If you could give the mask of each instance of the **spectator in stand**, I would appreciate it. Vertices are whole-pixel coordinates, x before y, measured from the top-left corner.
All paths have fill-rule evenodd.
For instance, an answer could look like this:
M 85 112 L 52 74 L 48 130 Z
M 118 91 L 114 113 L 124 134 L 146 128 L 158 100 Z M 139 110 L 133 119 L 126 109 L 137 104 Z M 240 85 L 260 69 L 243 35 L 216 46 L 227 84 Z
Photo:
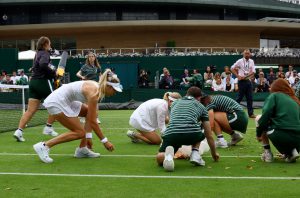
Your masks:
M 278 75 L 278 79 L 279 78 L 285 79 L 285 74 L 281 73 Z
M 234 90 L 234 81 L 231 77 L 231 75 L 226 75 L 228 76 L 224 79 L 225 81 L 225 83 L 223 83 L 224 89 L 224 91 L 231 92 L 235 91 Z
M 267 80 L 264 76 L 264 73 L 262 72 L 259 73 L 259 78 L 257 80 L 257 92 L 268 92 L 269 90 L 269 85 Z
M 276 73 L 276 78 L 280 78 L 279 77 L 280 74 L 284 74 L 285 77 L 285 75 L 283 70 L 283 66 L 280 65 L 278 69 L 280 70 L 277 72 Z
M 300 78 L 298 77 L 296 77 L 293 85 L 291 86 L 294 91 L 296 92 L 297 90 L 297 86 L 298 88 Z
M 294 70 L 293 71 L 289 78 L 287 78 L 290 85 L 293 86 L 295 84 L 295 80 L 297 76 L 297 72 L 298 71 Z
M 11 79 L 13 82 L 13 84 L 16 84 L 16 82 L 19 77 L 17 75 L 16 71 L 13 71 L 12 74 Z
M 225 65 L 224 70 L 221 75 L 221 78 L 224 79 L 229 75 L 231 76 L 231 72 L 229 67 L 227 65 L 226 67 Z
M 270 86 L 273 82 L 274 81 L 276 80 L 276 77 L 272 67 L 270 67 L 270 70 L 268 74 L 267 75 L 267 80 Z
M 5 79 L 7 80 L 2 81 L 2 84 L 6 84 L 13 85 L 13 81 L 12 81 L 10 76 L 8 75 L 7 74 Z
M 1 73 L 2 79 L 2 81 L 6 81 L 7 72 L 4 70 L 3 69 Z
M 259 77 L 259 75 L 260 73 L 264 73 L 262 68 L 259 68 L 257 73 L 255 75 L 258 80 Z
M 160 75 L 160 79 L 158 80 L 161 80 L 165 73 L 168 69 L 165 67 L 163 69 L 163 73 Z
M 206 70 L 204 74 L 204 86 L 207 87 L 212 87 L 212 82 L 214 78 L 214 74 L 212 73 L 211 68 L 212 67 L 208 66 L 207 65 Z
M 238 78 L 235 78 L 234 81 L 234 92 L 238 92 L 239 91 L 238 84 Z
M 2 84 L 3 78 L 2 74 L 1 76 L 0 74 L 0 84 Z
M 193 72 L 193 76 L 188 78 L 186 78 L 190 83 L 191 86 L 195 86 L 201 88 L 203 87 L 203 76 L 200 74 L 199 69 L 194 69 Z
M 214 91 L 225 91 L 224 84 L 222 84 L 222 82 L 221 78 L 222 77 L 218 78 L 217 77 L 216 82 L 213 88 Z
M 214 78 L 212 82 L 212 87 L 216 87 L 217 86 L 216 83 L 217 79 L 221 78 L 221 74 L 218 72 L 216 72 Z
M 139 88 L 148 88 L 149 86 L 148 74 L 147 73 L 143 68 L 140 72 L 139 81 L 138 79 L 138 84 Z
M 286 79 L 290 79 L 288 78 L 291 77 L 293 73 L 293 66 L 291 65 L 289 65 L 288 69 L 288 73 L 287 71 L 285 75 Z
M 190 77 L 189 72 L 189 70 L 187 69 L 185 69 L 183 75 L 181 76 L 182 82 L 180 84 L 180 88 L 186 90 L 184 89 L 188 89 L 190 87 L 190 83 L 189 82 L 186 78 Z
M 255 92 L 257 92 L 257 88 L 258 84 L 257 83 L 257 78 L 256 80 L 255 76 L 251 76 L 250 79 L 251 84 L 252 82 L 252 88 L 253 92 L 257 93 Z
M 294 86 L 296 87 L 295 92 L 296 97 L 300 100 L 300 81 Z
M 163 89 L 172 89 L 173 87 L 174 82 L 173 78 L 170 74 L 169 70 L 165 70 L 164 72 L 164 76 L 162 78 L 159 83 L 160 88 Z
M 21 85 L 28 85 L 29 81 L 29 79 L 27 75 L 25 74 L 24 69 L 19 69 L 18 71 L 19 77 L 17 79 L 16 84 Z

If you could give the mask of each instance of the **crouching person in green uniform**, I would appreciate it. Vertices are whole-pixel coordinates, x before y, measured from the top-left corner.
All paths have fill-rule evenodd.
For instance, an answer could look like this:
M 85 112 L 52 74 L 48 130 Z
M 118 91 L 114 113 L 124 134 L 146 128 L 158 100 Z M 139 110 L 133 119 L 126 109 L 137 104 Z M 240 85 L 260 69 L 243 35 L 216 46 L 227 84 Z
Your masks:
M 192 152 L 190 158 L 190 162 L 198 166 L 205 166 L 205 161 L 201 157 L 199 153 L 199 147 L 202 140 L 206 137 L 208 143 L 211 151 L 212 158 L 216 161 L 219 159 L 219 154 L 217 153 L 212 135 L 207 111 L 203 105 L 199 102 L 202 96 L 201 89 L 197 87 L 192 87 L 187 90 L 186 96 L 181 99 L 174 101 L 171 107 L 170 117 L 170 121 L 168 127 L 162 135 L 162 140 L 163 140 L 156 158 L 159 165 L 163 165 L 164 169 L 168 171 L 173 171 L 175 167 L 173 157 L 174 159 L 174 153 L 183 145 L 192 145 Z M 201 121 L 204 129 L 204 134 L 202 133 L 201 128 Z
M 246 133 L 248 122 L 248 116 L 244 111 L 240 104 L 239 104 L 234 100 L 226 96 L 221 95 L 217 95 L 211 96 L 202 94 L 201 103 L 205 106 L 208 112 L 210 123 L 212 129 L 215 133 L 217 137 L 216 143 L 216 147 L 223 148 L 227 148 L 228 146 L 232 146 L 243 140 L 243 136 L 239 133 L 235 131 Z M 231 140 L 228 144 L 223 136 L 222 131 L 223 131 L 231 136 Z
M 271 90 L 271 94 L 266 100 L 263 107 L 262 113 L 263 114 L 256 119 L 257 123 L 256 134 L 258 140 L 262 142 L 264 149 L 261 159 L 266 162 L 273 162 L 273 155 L 270 149 L 269 138 L 273 144 L 278 151 L 284 156 L 286 162 L 295 162 L 298 157 L 299 159 L 300 139 L 300 103 L 294 92 L 286 80 L 282 79 L 278 79 L 272 83 Z

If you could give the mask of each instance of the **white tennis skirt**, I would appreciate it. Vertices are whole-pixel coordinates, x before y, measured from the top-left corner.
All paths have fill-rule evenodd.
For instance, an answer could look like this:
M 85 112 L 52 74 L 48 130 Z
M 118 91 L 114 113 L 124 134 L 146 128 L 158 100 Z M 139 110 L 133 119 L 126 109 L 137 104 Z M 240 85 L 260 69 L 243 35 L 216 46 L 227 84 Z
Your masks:
M 82 103 L 78 101 L 74 101 L 69 104 L 62 105 L 58 103 L 53 102 L 45 104 L 44 105 L 47 109 L 49 114 L 51 115 L 55 115 L 60 113 L 64 113 L 67 117 L 78 117 L 81 109 Z
M 129 122 L 130 125 L 134 128 L 140 131 L 145 132 L 152 132 L 156 130 L 157 129 L 147 123 L 142 117 L 135 116 L 131 116 Z

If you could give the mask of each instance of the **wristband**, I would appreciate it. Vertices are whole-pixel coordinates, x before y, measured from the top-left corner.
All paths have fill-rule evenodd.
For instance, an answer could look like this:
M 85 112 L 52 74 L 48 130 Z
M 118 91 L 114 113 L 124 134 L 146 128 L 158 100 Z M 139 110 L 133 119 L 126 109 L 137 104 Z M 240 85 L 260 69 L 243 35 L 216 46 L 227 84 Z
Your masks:
M 90 132 L 87 132 L 86 135 L 87 140 L 88 139 L 92 139 L 92 135 L 94 135 Z
M 105 137 L 101 140 L 100 141 L 104 144 L 108 142 L 108 141 L 107 137 Z

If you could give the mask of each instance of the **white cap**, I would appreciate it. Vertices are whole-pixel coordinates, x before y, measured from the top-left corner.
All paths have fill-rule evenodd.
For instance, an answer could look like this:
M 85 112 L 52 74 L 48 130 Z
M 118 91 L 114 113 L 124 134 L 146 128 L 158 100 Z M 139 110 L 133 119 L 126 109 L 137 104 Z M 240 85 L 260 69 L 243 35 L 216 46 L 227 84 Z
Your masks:
M 123 86 L 119 83 L 117 83 L 107 82 L 107 85 L 109 85 L 113 87 L 117 92 L 122 92 Z

